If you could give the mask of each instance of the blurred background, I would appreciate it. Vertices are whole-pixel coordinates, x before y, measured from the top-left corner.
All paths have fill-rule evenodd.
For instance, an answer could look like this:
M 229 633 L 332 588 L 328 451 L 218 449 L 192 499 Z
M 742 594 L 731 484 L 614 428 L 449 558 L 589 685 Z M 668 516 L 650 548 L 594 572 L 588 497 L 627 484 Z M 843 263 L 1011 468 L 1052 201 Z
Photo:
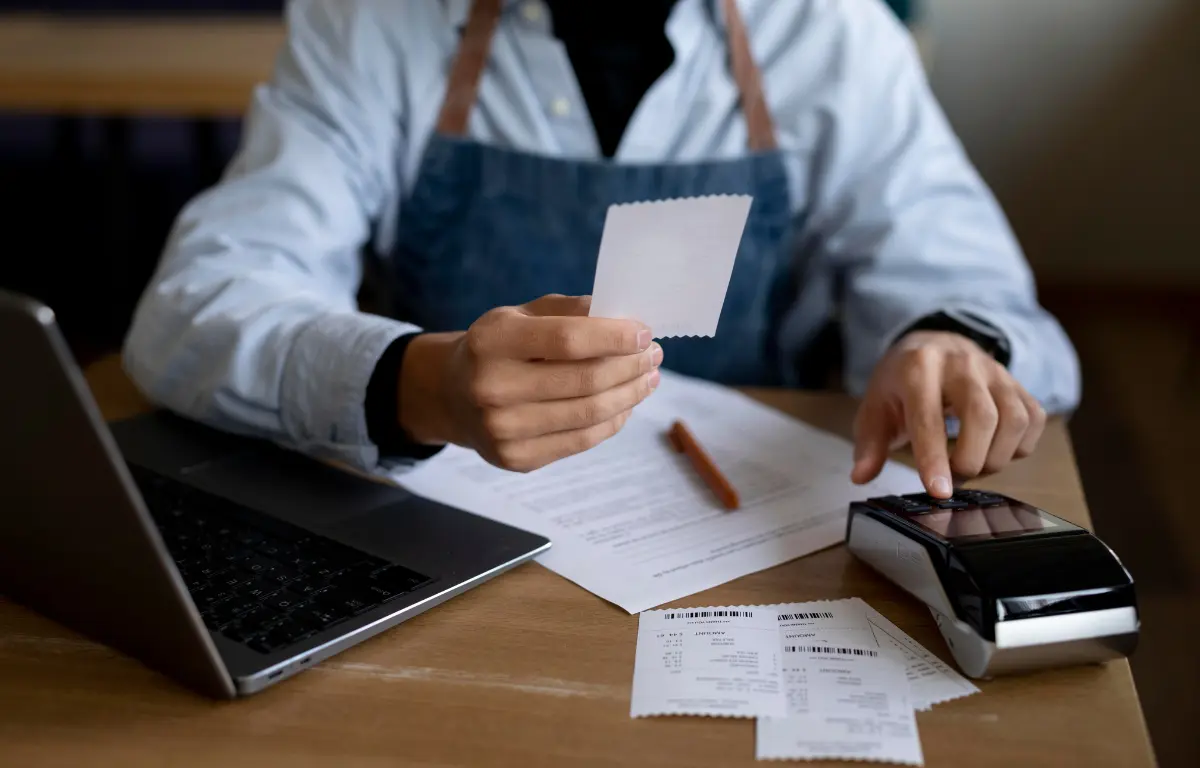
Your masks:
M 1196 651 L 1200 522 L 1190 481 L 1200 430 L 1200 4 L 1196 0 L 889 0 L 919 41 L 936 93 L 978 167 L 1005 206 L 1037 274 L 1044 304 L 1061 319 L 1080 351 L 1084 373 L 1084 403 L 1070 425 L 1096 530 L 1120 553 L 1142 586 L 1144 641 L 1132 663 L 1158 757 L 1163 766 L 1200 766 L 1196 683 L 1200 678 Z M 280 39 L 279 0 L 0 0 L 0 221 L 7 246 L 0 262 L 0 285 L 36 295 L 55 308 L 80 360 L 85 363 L 116 349 L 175 214 L 189 197 L 215 180 L 234 149 L 250 84 L 267 76 Z

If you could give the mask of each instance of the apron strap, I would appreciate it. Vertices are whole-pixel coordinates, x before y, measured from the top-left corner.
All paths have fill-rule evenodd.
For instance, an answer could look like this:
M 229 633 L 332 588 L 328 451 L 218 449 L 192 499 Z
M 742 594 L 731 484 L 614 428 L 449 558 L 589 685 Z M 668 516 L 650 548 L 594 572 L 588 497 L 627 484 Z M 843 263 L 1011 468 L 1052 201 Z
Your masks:
M 476 101 L 479 84 L 489 56 L 491 42 L 501 14 L 502 0 L 474 0 L 449 77 L 448 85 L 437 123 L 438 132 L 454 136 L 465 136 L 471 111 Z
M 438 133 L 454 136 L 465 136 L 471 110 L 476 100 L 479 83 L 487 63 L 491 42 L 501 14 L 503 0 L 474 0 L 450 74 L 448 85 L 437 123 Z M 738 87 L 748 127 L 748 148 L 753 151 L 774 150 L 777 146 L 773 122 L 763 94 L 760 72 L 754 60 L 743 21 L 735 0 L 722 0 L 727 29 L 728 44 L 733 74 Z
M 727 39 L 733 74 L 739 90 L 748 130 L 748 148 L 752 151 L 776 150 L 777 145 L 773 122 L 763 93 L 760 71 L 754 59 L 743 20 L 735 0 L 723 0 L 723 11 L 726 19 Z

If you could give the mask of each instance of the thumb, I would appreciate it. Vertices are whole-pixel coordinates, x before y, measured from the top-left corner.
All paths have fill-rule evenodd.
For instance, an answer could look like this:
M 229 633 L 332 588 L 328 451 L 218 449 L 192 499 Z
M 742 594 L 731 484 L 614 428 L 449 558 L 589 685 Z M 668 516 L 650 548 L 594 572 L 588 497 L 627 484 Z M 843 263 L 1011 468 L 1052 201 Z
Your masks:
M 893 428 L 887 415 L 886 409 L 871 402 L 865 402 L 861 405 L 855 424 L 854 466 L 850 476 L 853 483 L 864 484 L 874 479 L 882 469 L 887 459 L 890 445 L 893 438 Z

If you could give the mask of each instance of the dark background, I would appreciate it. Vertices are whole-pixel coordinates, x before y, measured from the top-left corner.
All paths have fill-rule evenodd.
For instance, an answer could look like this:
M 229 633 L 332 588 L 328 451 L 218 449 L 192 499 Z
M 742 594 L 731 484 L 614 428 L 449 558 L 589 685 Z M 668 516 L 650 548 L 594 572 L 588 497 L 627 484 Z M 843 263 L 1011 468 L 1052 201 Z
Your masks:
M 118 347 L 130 319 L 132 308 L 157 259 L 174 216 L 191 195 L 210 184 L 236 147 L 239 126 L 236 120 L 194 122 L 180 119 L 142 118 L 135 120 L 110 120 L 102 116 L 64 120 L 52 115 L 0 115 L 0 187 L 3 191 L 0 222 L 6 246 L 0 261 L 0 285 L 37 296 L 54 308 L 75 351 L 85 361 Z M 280 14 L 283 0 L 53 0 L 49 1 L 0 0 L 0 12 L 96 14 Z

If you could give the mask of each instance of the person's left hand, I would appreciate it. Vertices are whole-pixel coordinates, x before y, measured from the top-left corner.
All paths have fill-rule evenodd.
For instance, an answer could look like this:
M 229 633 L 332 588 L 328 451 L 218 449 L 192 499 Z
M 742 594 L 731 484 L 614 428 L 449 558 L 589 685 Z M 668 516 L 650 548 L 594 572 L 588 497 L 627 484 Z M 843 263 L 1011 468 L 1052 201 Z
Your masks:
M 878 364 L 855 419 L 855 464 L 850 479 L 861 485 L 878 476 L 892 449 L 910 440 L 920 476 L 928 494 L 945 499 L 953 494 L 953 477 L 970 478 L 998 471 L 1014 459 L 1032 454 L 1045 427 L 1046 413 L 1039 403 L 992 357 L 970 339 L 950 332 L 920 331 L 903 337 Z M 955 415 L 961 424 L 952 456 L 948 451 L 945 416 Z

